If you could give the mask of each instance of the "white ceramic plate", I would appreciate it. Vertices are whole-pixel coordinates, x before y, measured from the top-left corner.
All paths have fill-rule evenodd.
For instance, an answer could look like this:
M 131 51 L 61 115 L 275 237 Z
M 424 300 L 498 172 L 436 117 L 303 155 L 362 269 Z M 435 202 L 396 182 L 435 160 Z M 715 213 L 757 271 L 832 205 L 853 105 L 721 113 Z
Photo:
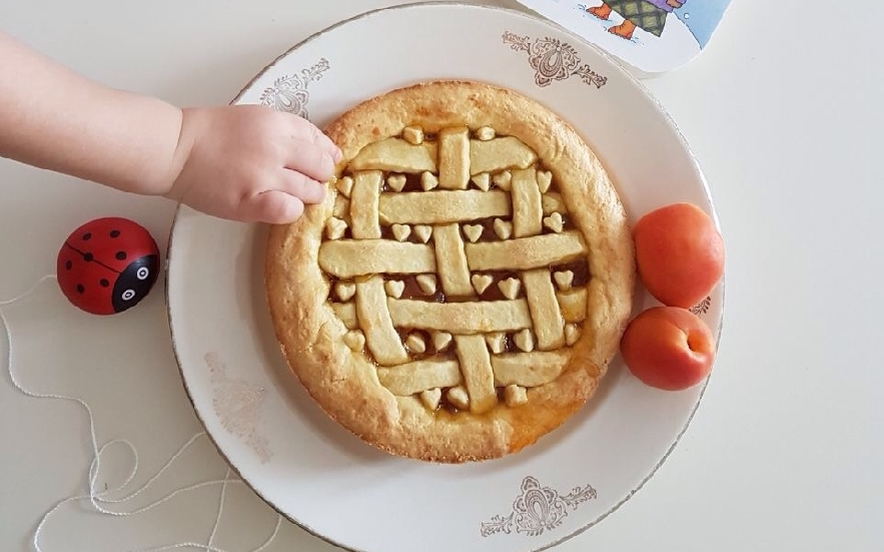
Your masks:
M 592 402 L 560 428 L 520 453 L 500 460 L 468 465 L 438 465 L 396 458 L 376 451 L 325 417 L 288 370 L 276 343 L 263 296 L 263 248 L 267 227 L 222 221 L 181 206 L 174 225 L 169 251 L 167 290 L 172 336 L 183 379 L 196 411 L 224 456 L 253 489 L 274 507 L 307 530 L 345 548 L 375 552 L 436 551 L 528 551 L 549 547 L 596 524 L 619 506 L 652 475 L 677 442 L 698 405 L 705 384 L 681 393 L 658 392 L 638 382 L 617 359 Z M 251 82 L 236 102 L 261 103 L 305 115 L 322 127 L 343 111 L 368 97 L 417 81 L 444 78 L 475 79 L 505 86 L 541 101 L 570 120 L 600 156 L 619 189 L 632 220 L 655 207 L 674 201 L 692 201 L 714 215 L 706 184 L 682 137 L 654 99 L 607 56 L 568 32 L 517 12 L 447 3 L 401 7 L 366 14 L 322 32 L 283 55 Z M 720 330 L 723 292 L 719 287 L 701 310 L 717 336 Z M 637 291 L 636 309 L 654 304 L 641 289 Z

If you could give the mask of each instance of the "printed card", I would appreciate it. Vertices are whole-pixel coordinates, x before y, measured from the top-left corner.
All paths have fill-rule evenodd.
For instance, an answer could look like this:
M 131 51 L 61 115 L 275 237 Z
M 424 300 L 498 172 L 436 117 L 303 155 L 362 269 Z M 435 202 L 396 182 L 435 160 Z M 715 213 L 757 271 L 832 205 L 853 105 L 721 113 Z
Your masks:
M 725 12 L 731 0 L 584 0 L 580 2 L 572 0 L 517 0 L 522 4 L 604 49 L 641 73 L 650 74 L 661 73 L 681 66 L 698 54 L 707 45 Z

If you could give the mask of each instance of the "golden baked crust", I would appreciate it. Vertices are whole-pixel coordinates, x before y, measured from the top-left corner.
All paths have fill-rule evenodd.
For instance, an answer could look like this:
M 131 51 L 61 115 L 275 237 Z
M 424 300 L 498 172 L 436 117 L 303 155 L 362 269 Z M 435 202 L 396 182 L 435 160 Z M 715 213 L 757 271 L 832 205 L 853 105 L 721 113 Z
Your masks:
M 396 455 L 432 461 L 457 462 L 495 458 L 518 451 L 561 424 L 592 396 L 616 350 L 631 309 L 634 270 L 633 249 L 625 211 L 603 167 L 573 128 L 545 107 L 512 91 L 476 82 L 440 81 L 394 90 L 356 106 L 333 122 L 325 131 L 344 151 L 335 182 L 323 204 L 308 207 L 297 223 L 272 228 L 266 250 L 266 292 L 277 337 L 289 366 L 324 412 L 367 442 Z M 391 158 L 402 164 L 390 169 Z M 411 289 L 402 296 L 405 280 Z

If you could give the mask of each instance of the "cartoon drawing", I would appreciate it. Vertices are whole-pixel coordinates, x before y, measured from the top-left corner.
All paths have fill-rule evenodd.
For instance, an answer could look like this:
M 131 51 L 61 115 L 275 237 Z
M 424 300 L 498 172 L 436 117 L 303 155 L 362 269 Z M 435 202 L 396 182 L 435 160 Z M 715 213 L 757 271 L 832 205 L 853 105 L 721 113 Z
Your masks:
M 645 74 L 657 74 L 681 66 L 705 48 L 732 0 L 518 0 L 521 4 L 563 26 L 620 59 L 628 65 Z
M 623 23 L 610 27 L 608 32 L 628 40 L 632 38 L 634 32 L 637 27 L 660 38 L 666 23 L 667 16 L 674 10 L 682 7 L 688 0 L 605 0 L 601 5 L 593 7 L 586 7 L 585 11 L 600 19 L 608 20 L 612 11 L 617 13 L 624 18 Z

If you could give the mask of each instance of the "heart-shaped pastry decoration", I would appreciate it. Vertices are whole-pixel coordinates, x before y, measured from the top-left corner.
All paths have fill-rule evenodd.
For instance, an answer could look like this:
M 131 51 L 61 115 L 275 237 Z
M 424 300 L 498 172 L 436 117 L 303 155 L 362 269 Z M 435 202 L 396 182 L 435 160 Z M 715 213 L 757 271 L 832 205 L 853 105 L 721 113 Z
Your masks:
M 512 173 L 508 170 L 506 170 L 493 176 L 492 180 L 495 185 L 502 190 L 506 191 L 510 191 L 511 187 L 512 177 Z
M 533 351 L 535 345 L 534 340 L 534 334 L 527 328 L 516 333 L 513 339 L 514 342 L 519 349 L 525 352 L 529 352 Z
M 485 334 L 485 339 L 488 346 L 492 353 L 496 354 L 500 354 L 505 351 L 506 343 L 506 334 L 499 332 Z
M 459 385 L 449 389 L 446 395 L 448 401 L 457 408 L 464 410 L 468 410 L 470 406 L 470 398 L 465 386 Z
M 424 191 L 429 191 L 435 188 L 439 185 L 439 181 L 437 176 L 430 172 L 424 172 L 421 176 L 421 186 Z
M 415 234 L 422 243 L 427 243 L 432 235 L 433 227 L 428 225 L 416 225 L 413 229 Z
M 409 126 L 404 128 L 402 132 L 402 136 L 404 140 L 413 145 L 418 145 L 423 143 L 424 137 L 424 133 L 422 128 Z
M 484 293 L 487 288 L 493 283 L 493 277 L 489 275 L 485 274 L 475 274 L 471 276 L 471 282 L 474 288 L 478 294 Z
M 419 354 L 425 353 L 427 348 L 426 343 L 424 337 L 420 334 L 415 332 L 408 335 L 406 339 L 405 343 L 409 350 Z
M 433 389 L 422 391 L 419 396 L 424 405 L 431 411 L 435 411 L 439 406 L 441 400 L 442 392 L 438 387 Z
M 452 334 L 445 332 L 439 331 L 435 331 L 431 333 L 431 337 L 434 347 L 437 352 L 442 352 L 447 349 L 450 345 L 452 341 Z
M 482 141 L 488 141 L 495 138 L 496 134 L 495 130 L 491 127 L 486 125 L 487 126 L 483 126 L 476 130 L 476 138 Z
M 348 226 L 347 226 L 346 222 L 339 218 L 335 217 L 328 218 L 326 225 L 326 234 L 329 240 L 337 240 L 343 237 Z
M 496 234 L 502 241 L 508 239 L 512 236 L 513 230 L 513 226 L 512 222 L 503 220 L 498 218 L 494 220 L 493 227 Z
M 435 275 L 431 274 L 421 274 L 416 277 L 417 284 L 424 293 L 428 295 L 434 295 L 437 290 L 437 280 Z
M 570 270 L 565 271 L 558 271 L 553 274 L 553 277 L 557 285 L 560 290 L 565 291 L 571 288 L 573 283 L 574 277 L 574 273 Z
M 472 179 L 473 183 L 480 189 L 484 191 L 489 191 L 491 182 L 489 173 L 481 173 L 473 176 Z
M 410 235 L 412 230 L 410 226 L 401 224 L 393 224 L 391 227 L 392 232 L 397 241 L 401 242 L 406 240 Z
M 463 230 L 465 235 L 469 241 L 475 243 L 481 236 L 483 232 L 483 225 L 463 225 Z
M 522 387 L 514 384 L 510 384 L 504 390 L 504 399 L 507 406 L 512 407 L 519 406 L 527 403 L 528 399 L 526 389 Z
M 519 294 L 521 283 L 519 279 L 511 277 L 501 281 L 498 283 L 498 287 L 501 292 L 507 299 L 514 300 Z
M 387 181 L 387 185 L 392 189 L 400 193 L 405 186 L 407 179 L 405 175 L 399 174 L 388 176 Z
M 564 221 L 562 216 L 559 212 L 555 212 L 548 216 L 543 219 L 543 225 L 549 229 L 556 233 L 561 233 L 564 227 Z
M 340 301 L 348 301 L 354 296 L 356 291 L 356 287 L 355 283 L 351 282 L 338 282 L 335 286 L 335 292 Z
M 404 291 L 405 285 L 403 281 L 397 280 L 389 280 L 384 283 L 385 291 L 390 297 L 399 298 L 401 297 Z

